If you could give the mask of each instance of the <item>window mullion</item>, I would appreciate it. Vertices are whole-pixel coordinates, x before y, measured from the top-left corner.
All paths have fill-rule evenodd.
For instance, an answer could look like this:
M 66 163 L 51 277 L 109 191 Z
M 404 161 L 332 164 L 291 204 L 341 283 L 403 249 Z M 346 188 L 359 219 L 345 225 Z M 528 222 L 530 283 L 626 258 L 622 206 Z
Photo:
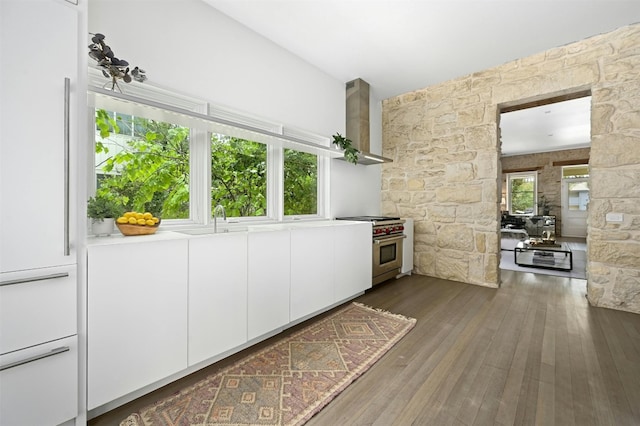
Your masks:
M 208 132 L 198 129 L 192 129 L 190 149 L 192 153 L 190 164 L 190 206 L 191 220 L 196 223 L 201 224 L 208 224 L 211 210 L 210 204 L 210 153 L 208 141 Z
M 328 217 L 330 209 L 329 200 L 330 176 L 329 158 L 319 156 L 318 159 L 317 194 L 317 214 L 321 217 Z
M 282 222 L 284 215 L 284 152 L 283 148 L 269 145 L 267 153 L 267 216 L 272 219 Z
M 190 158 L 190 217 L 191 221 L 200 224 L 208 224 L 211 216 L 211 207 L 210 196 L 211 190 L 210 173 L 211 163 L 211 155 L 208 140 L 209 142 L 210 135 L 205 129 L 192 127 L 190 133 L 190 149 L 191 153 Z M 206 113 L 208 109 L 208 104 L 203 104 L 193 109 L 195 112 Z

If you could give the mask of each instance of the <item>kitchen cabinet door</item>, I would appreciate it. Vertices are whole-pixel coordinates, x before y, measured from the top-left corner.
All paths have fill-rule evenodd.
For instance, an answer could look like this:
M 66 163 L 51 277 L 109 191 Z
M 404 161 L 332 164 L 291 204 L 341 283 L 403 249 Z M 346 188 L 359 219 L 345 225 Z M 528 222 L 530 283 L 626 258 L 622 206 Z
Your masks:
M 88 409 L 95 408 L 187 368 L 187 288 L 188 266 L 188 239 L 88 246 Z M 144 239 L 146 237 L 124 237 Z
M 189 240 L 189 267 L 188 350 L 189 365 L 194 365 L 247 342 L 247 233 L 227 233 L 201 238 L 193 238 Z
M 250 340 L 275 330 L 289 323 L 290 289 L 290 232 L 287 230 L 249 233 L 248 278 L 248 339 Z
M 24 271 L 0 274 L 0 355 L 77 334 L 77 286 L 76 265 L 47 268 L 34 271 Z
M 65 177 L 71 179 L 73 162 L 69 157 L 69 168 L 65 167 L 65 123 L 69 124 L 69 150 L 73 157 L 77 143 L 78 96 L 87 96 L 78 86 L 78 7 L 67 2 L 52 0 L 1 0 L 0 5 L 1 32 L 0 111 L 2 125 L 0 129 L 0 193 L 3 197 L 0 218 L 0 272 L 14 271 L 71 264 L 76 263 L 72 243 L 67 255 L 66 237 L 74 238 L 74 228 L 66 225 L 65 211 L 74 219 L 74 185 L 70 182 L 69 201 L 65 196 Z M 70 78 L 70 115 L 65 118 L 65 78 Z
M 336 301 L 342 301 L 364 291 L 372 287 L 372 228 L 370 222 L 335 226 L 334 254 L 335 270 L 335 293 Z
M 77 336 L 72 336 L 6 354 L 0 356 L 0 425 L 7 426 L 20 425 L 25 426 L 57 425 L 74 418 L 78 413 L 78 351 Z
M 291 230 L 291 293 L 290 310 L 291 322 L 323 309 L 335 303 L 334 288 L 334 227 L 330 226 L 315 227 L 294 229 Z

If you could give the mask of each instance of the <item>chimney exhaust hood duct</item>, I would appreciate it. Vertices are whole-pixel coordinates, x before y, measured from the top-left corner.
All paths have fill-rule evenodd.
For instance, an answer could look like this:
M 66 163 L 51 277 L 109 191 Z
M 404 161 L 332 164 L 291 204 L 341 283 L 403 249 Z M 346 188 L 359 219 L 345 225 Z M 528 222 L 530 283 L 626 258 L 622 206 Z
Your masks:
M 356 79 L 346 83 L 346 138 L 350 139 L 354 147 L 360 151 L 358 155 L 358 164 L 368 165 L 379 164 L 386 162 L 392 162 L 391 159 L 370 153 L 370 132 L 369 109 L 369 84 L 361 79 Z

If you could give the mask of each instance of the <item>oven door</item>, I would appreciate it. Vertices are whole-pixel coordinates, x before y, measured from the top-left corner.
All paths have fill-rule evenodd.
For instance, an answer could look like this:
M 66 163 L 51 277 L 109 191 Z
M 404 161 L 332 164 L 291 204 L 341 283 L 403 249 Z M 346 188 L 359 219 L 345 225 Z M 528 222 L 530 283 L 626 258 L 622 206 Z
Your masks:
M 373 239 L 373 260 L 372 264 L 373 270 L 373 285 L 378 284 L 388 279 L 395 277 L 399 272 L 402 265 L 403 251 L 403 241 L 406 235 L 401 234 L 391 236 L 377 237 Z

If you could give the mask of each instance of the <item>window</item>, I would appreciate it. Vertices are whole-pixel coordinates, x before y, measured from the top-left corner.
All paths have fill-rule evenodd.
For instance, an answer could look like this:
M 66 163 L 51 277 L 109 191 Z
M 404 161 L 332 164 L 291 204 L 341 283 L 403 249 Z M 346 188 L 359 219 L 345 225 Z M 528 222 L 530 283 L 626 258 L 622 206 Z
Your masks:
M 584 164 L 580 165 L 564 166 L 562 168 L 562 175 L 563 179 L 574 178 L 589 178 L 589 168 L 588 164 Z
M 218 204 L 224 206 L 228 217 L 244 217 L 267 216 L 267 146 L 264 144 L 218 134 L 212 134 L 211 139 L 211 210 Z
M 537 172 L 525 172 L 523 173 L 513 173 L 507 174 L 507 204 L 510 214 L 533 215 L 537 214 L 537 205 L 536 201 L 537 187 Z
M 178 125 L 97 109 L 96 114 L 95 168 L 96 172 L 96 192 L 108 195 L 122 205 L 124 210 L 149 211 L 166 219 L 182 219 L 189 218 L 189 174 L 190 170 L 189 141 L 190 129 Z
M 584 165 L 566 166 L 562 166 L 562 176 L 566 183 L 567 197 L 566 196 L 567 205 L 567 209 L 571 211 L 581 211 L 583 212 L 587 210 L 590 198 L 589 185 L 589 168 L 588 163 Z
M 212 223 L 211 213 L 218 204 L 224 207 L 228 217 L 238 221 L 277 221 L 289 218 L 322 218 L 327 216 L 323 200 L 327 200 L 328 162 L 325 158 L 334 152 L 322 144 L 327 138 L 215 108 L 213 114 L 220 115 L 220 122 L 199 118 L 197 113 L 182 115 L 175 110 L 200 111 L 209 109 L 206 104 L 195 104 L 162 92 L 155 101 L 119 99 L 123 94 L 103 94 L 96 90 L 93 100 L 95 108 L 95 191 L 116 200 L 124 210 L 148 211 L 162 218 L 164 226 Z M 144 99 L 154 99 L 152 90 L 145 86 Z
M 284 149 L 284 215 L 288 216 L 317 214 L 318 210 L 317 201 L 318 203 L 318 156 L 311 154 L 290 149 Z

